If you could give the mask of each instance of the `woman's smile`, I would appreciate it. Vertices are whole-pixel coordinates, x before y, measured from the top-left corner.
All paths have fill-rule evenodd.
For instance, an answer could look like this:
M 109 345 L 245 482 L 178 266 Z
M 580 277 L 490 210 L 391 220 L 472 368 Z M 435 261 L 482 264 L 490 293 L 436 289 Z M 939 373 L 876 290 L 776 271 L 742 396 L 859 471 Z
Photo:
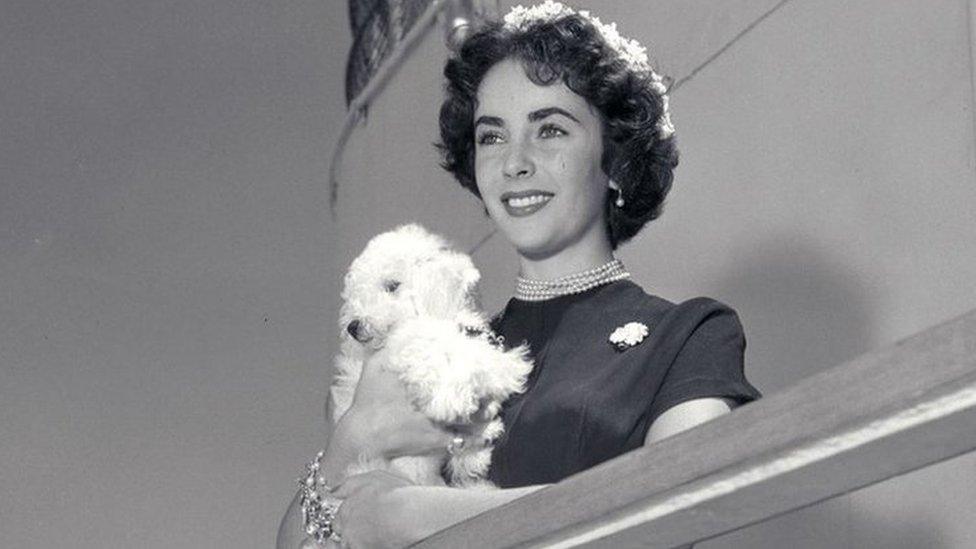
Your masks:
M 515 192 L 506 192 L 501 195 L 500 199 L 503 204 L 508 215 L 515 217 L 523 217 L 528 216 L 538 211 L 547 205 L 554 195 L 554 193 L 532 189 L 530 190 Z

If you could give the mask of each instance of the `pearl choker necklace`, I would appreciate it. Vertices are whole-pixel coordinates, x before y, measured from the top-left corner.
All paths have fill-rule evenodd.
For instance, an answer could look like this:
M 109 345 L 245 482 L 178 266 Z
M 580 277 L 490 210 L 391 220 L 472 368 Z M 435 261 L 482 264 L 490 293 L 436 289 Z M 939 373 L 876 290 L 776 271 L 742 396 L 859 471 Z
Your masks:
M 542 301 L 565 295 L 571 295 L 581 293 L 593 288 L 630 277 L 630 273 L 626 271 L 620 259 L 615 259 L 603 265 L 586 271 L 561 277 L 551 280 L 542 280 L 530 279 L 519 276 L 516 281 L 515 298 L 525 301 Z

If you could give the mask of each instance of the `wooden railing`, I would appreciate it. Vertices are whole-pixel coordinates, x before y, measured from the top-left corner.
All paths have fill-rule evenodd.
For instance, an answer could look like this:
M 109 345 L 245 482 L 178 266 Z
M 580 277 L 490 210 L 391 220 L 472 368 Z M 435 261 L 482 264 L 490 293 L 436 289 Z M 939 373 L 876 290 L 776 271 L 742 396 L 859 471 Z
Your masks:
M 869 353 L 698 427 L 606 463 L 441 532 L 420 543 L 416 547 L 565 547 L 586 546 L 672 548 L 713 537 L 976 449 L 976 315 L 974 311 L 879 351 Z

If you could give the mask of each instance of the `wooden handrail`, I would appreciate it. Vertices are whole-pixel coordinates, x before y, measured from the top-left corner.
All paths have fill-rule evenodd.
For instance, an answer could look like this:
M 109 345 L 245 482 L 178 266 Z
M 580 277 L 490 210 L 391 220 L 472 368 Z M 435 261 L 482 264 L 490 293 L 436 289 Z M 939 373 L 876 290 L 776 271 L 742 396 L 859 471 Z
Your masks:
M 804 380 L 791 387 L 686 432 L 625 455 L 431 536 L 416 547 L 564 547 L 587 546 L 669 548 L 696 542 L 965 453 L 976 449 L 976 310 L 958 318 Z

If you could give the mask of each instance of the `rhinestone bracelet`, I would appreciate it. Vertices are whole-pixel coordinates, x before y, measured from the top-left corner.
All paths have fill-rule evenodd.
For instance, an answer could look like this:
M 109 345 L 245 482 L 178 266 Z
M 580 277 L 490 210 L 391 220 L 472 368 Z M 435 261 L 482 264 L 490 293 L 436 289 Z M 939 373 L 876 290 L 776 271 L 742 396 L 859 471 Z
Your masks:
M 325 482 L 324 478 L 320 473 L 322 459 L 325 451 L 319 451 L 314 460 L 306 464 L 305 477 L 298 480 L 301 490 L 301 506 L 304 532 L 318 543 L 323 544 L 327 539 L 339 543 L 343 539 L 334 527 L 336 515 L 343 501 L 336 498 L 323 497 L 332 490 Z

